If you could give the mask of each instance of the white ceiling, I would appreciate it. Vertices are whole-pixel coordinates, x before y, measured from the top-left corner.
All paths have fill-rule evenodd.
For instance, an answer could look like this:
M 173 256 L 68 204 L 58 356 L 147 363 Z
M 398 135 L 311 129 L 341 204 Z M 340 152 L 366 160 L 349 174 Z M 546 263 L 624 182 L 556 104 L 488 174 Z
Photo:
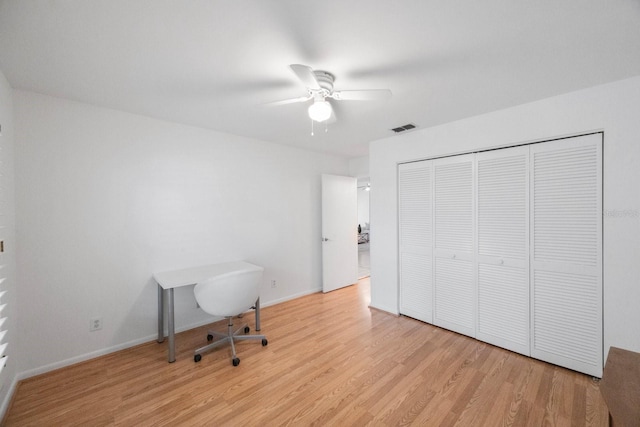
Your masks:
M 410 122 L 427 127 L 640 74 L 640 0 L 315 0 L 133 0 L 2 0 L 0 4 L 0 68 L 13 87 L 177 122 L 348 157 L 366 156 L 369 141 L 393 135 L 390 129 Z M 297 62 L 335 74 L 335 90 L 390 88 L 394 97 L 385 101 L 343 101 L 334 106 L 338 121 L 327 128 L 320 124 L 312 138 L 305 103 L 268 108 L 262 103 L 306 95 L 289 66 Z

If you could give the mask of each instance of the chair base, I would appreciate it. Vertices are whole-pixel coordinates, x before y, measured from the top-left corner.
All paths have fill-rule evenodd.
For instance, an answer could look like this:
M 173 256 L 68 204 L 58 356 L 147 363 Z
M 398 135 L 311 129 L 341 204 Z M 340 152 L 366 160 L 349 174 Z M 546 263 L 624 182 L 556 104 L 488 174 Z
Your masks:
M 263 346 L 267 346 L 268 342 L 265 335 L 244 335 L 243 333 L 249 332 L 249 328 L 246 323 L 234 331 L 233 330 L 233 321 L 232 317 L 227 317 L 228 321 L 227 334 L 214 331 L 208 331 L 207 340 L 210 341 L 217 337 L 217 340 L 203 347 L 196 349 L 194 353 L 194 361 L 199 363 L 202 354 L 210 350 L 228 342 L 230 344 L 232 352 L 232 364 L 237 367 L 241 360 L 237 357 L 234 340 L 261 340 Z

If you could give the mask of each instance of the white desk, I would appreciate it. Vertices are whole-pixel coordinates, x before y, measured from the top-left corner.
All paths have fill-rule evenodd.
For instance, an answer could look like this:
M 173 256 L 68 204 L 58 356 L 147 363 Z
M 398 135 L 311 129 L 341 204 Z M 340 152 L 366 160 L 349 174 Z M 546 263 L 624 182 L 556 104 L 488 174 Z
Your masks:
M 162 272 L 153 274 L 154 279 L 158 285 L 158 336 L 157 341 L 160 343 L 164 341 L 164 320 L 165 316 L 164 303 L 165 293 L 168 297 L 167 306 L 169 347 L 168 352 L 168 360 L 170 363 L 175 361 L 175 335 L 174 312 L 174 289 L 178 287 L 193 285 L 204 280 L 241 269 L 252 265 L 242 261 L 206 265 L 178 270 Z M 260 302 L 259 297 L 255 305 L 255 313 L 256 331 L 260 331 Z

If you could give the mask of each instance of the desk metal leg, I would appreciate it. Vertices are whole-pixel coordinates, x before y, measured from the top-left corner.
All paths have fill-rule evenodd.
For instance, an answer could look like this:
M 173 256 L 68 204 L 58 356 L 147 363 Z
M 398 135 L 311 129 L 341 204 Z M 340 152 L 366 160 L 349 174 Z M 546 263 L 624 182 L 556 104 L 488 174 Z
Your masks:
M 170 288 L 168 291 L 168 341 L 169 348 L 168 351 L 168 359 L 169 363 L 175 362 L 175 336 L 174 313 L 174 289 Z
M 162 287 L 158 284 L 157 292 L 158 296 L 158 331 L 157 342 L 161 344 L 164 340 L 164 291 Z
M 260 298 L 258 297 L 255 304 L 255 322 L 256 324 L 255 329 L 256 331 L 260 331 L 261 330 L 260 323 Z

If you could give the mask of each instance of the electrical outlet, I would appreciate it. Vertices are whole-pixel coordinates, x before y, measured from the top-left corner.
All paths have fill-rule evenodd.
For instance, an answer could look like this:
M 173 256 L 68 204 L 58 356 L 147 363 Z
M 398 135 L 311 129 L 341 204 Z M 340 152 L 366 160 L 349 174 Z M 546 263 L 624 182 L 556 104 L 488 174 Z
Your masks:
M 90 319 L 90 332 L 96 331 L 102 329 L 102 318 L 100 317 L 96 317 L 98 318 L 94 318 Z
M 276 288 L 277 284 L 276 286 L 276 280 L 271 280 L 271 286 L 272 288 Z

